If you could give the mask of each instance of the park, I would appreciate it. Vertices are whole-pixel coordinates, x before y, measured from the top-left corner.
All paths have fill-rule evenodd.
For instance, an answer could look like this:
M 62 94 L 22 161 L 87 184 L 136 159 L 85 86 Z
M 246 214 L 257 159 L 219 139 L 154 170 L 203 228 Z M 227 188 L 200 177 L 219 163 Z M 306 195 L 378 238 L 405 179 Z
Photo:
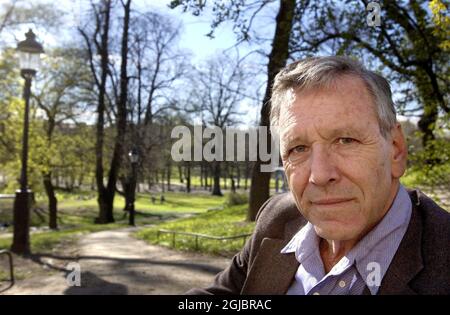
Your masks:
M 193 288 L 207 287 L 218 273 L 229 266 L 231 259 L 252 241 L 259 211 L 270 197 L 289 193 L 290 188 L 280 152 L 277 134 L 271 131 L 271 90 L 277 73 L 293 61 L 313 56 L 338 55 L 361 60 L 367 68 L 384 76 L 390 83 L 397 116 L 407 142 L 407 168 L 399 183 L 407 188 L 421 190 L 446 211 L 450 211 L 450 150 L 449 77 L 450 23 L 448 3 L 440 0 L 417 1 L 420 5 L 399 1 L 367 6 L 362 1 L 347 5 L 328 1 L 273 0 L 209 2 L 205 5 L 195 0 L 123 0 L 61 1 L 61 6 L 46 0 L 8 0 L 0 3 L 0 295 L 57 294 L 73 295 L 182 294 Z M 255 300 L 249 305 L 229 302 L 230 310 L 271 307 Z M 211 309 L 207 301 L 197 306 L 186 300 L 179 307 Z

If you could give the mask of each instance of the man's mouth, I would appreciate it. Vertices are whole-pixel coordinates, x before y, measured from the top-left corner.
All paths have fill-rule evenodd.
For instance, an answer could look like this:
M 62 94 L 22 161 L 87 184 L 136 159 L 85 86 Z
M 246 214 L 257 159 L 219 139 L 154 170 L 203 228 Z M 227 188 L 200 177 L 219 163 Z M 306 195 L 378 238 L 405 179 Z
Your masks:
M 312 202 L 313 205 L 327 206 L 330 205 L 338 205 L 352 200 L 352 198 L 328 198 L 324 199 L 320 199 L 313 201 Z

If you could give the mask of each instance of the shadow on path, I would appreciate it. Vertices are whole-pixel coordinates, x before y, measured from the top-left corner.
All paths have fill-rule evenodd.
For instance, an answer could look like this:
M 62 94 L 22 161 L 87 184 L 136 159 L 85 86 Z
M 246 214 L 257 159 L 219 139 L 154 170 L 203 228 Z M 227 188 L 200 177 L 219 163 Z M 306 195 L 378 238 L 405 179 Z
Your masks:
M 42 260 L 42 258 L 49 258 L 58 260 L 75 261 L 81 262 L 83 260 L 99 260 L 108 261 L 126 264 L 144 264 L 155 265 L 170 266 L 179 267 L 190 270 L 206 272 L 214 275 L 223 270 L 223 268 L 213 266 L 206 264 L 192 262 L 186 261 L 168 261 L 148 259 L 132 258 L 118 258 L 114 257 L 94 256 L 65 256 L 50 254 L 36 254 L 29 258 L 38 263 L 47 267 L 59 271 L 68 272 L 65 268 L 58 267 L 54 265 L 48 263 Z
M 81 272 L 81 286 L 74 286 L 70 287 L 63 292 L 64 295 L 124 295 L 128 294 L 128 290 L 126 286 L 121 284 L 109 282 L 99 278 L 95 273 L 89 272 Z

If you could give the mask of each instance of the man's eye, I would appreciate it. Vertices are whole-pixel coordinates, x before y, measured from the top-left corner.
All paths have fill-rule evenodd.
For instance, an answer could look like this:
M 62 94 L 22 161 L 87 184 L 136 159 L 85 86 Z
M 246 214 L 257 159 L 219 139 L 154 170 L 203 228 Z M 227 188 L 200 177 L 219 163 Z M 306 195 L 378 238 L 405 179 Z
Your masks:
M 302 145 L 299 145 L 297 146 L 292 149 L 291 150 L 292 153 L 301 153 L 306 151 L 306 146 Z
M 298 145 L 289 150 L 289 154 L 288 158 L 289 162 L 294 163 L 296 163 L 303 160 L 305 156 L 305 154 L 304 153 L 309 149 L 304 145 Z
M 339 144 L 344 144 L 342 145 L 351 144 L 355 142 L 356 142 L 356 140 L 352 138 L 344 137 L 343 138 L 339 138 L 338 141 Z

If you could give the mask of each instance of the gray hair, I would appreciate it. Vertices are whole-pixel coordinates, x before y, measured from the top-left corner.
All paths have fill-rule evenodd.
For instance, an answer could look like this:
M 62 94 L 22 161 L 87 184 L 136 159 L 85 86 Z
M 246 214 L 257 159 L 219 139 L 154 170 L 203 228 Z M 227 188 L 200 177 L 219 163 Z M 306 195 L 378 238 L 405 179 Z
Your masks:
M 273 135 L 278 134 L 278 125 L 281 105 L 292 103 L 292 95 L 291 90 L 297 91 L 321 87 L 328 87 L 340 77 L 344 75 L 352 75 L 361 78 L 365 84 L 374 101 L 381 134 L 386 138 L 390 131 L 396 124 L 396 114 L 390 86 L 387 80 L 374 72 L 367 70 L 362 64 L 347 57 L 339 56 L 330 56 L 326 57 L 314 57 L 297 61 L 288 65 L 276 75 L 272 91 L 270 114 L 270 127 Z

